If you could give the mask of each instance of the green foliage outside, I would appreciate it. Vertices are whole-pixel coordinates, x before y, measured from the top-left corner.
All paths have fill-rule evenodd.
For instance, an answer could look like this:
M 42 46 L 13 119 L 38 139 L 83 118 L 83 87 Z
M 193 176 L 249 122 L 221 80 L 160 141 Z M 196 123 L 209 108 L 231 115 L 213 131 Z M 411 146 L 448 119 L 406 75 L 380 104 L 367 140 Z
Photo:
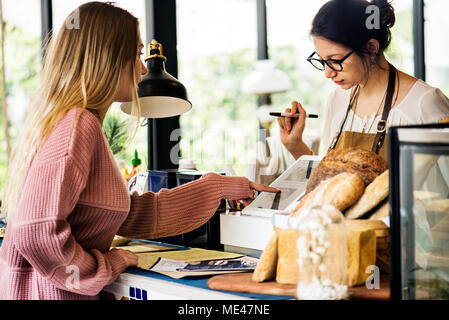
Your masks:
M 179 60 L 180 79 L 187 87 L 189 98 L 193 105 L 192 110 L 181 117 L 182 138 L 180 142 L 181 154 L 183 158 L 195 159 L 200 170 L 211 170 L 220 171 L 229 165 L 233 167 L 238 175 L 244 175 L 248 161 L 255 156 L 255 145 L 259 138 L 259 125 L 256 113 L 257 109 L 257 97 L 243 94 L 240 90 L 243 78 L 253 70 L 253 64 L 256 59 L 255 49 L 248 48 L 229 53 L 221 53 L 210 56 Z M 320 119 L 308 119 L 306 127 L 305 135 L 320 136 L 325 118 L 324 111 L 328 97 L 333 87 L 320 71 L 316 70 L 303 59 L 304 53 L 299 51 L 298 46 L 269 47 L 270 58 L 276 62 L 276 67 L 286 72 L 292 82 L 292 88 L 287 92 L 272 95 L 272 104 L 277 110 L 282 110 L 290 106 L 292 100 L 300 101 L 308 112 L 320 114 Z M 6 24 L 6 45 L 7 85 L 8 95 L 15 95 L 19 87 L 27 97 L 32 96 L 38 85 L 41 66 L 40 38 L 29 34 L 9 24 Z M 148 163 L 147 144 L 147 127 L 139 127 L 136 137 L 131 143 L 127 143 L 127 137 L 133 133 L 130 123 L 133 119 L 121 112 L 117 106 L 113 105 L 107 115 L 103 127 L 107 135 L 115 158 L 125 160 L 129 169 L 136 148 L 142 161 L 142 168 L 146 168 Z M 387 52 L 388 58 L 400 69 L 413 74 L 413 52 L 412 9 L 398 12 L 396 24 L 392 31 L 394 40 Z M 6 155 L 2 117 L 0 112 L 0 190 L 3 186 L 6 172 Z M 13 144 L 20 126 L 10 124 L 10 133 Z M 271 135 L 278 135 L 277 121 L 273 121 Z M 17 112 L 15 106 L 9 103 L 9 115 Z M 442 88 L 447 94 L 449 90 L 449 82 L 446 88 Z
M 108 139 L 109 144 L 116 160 L 125 160 L 126 166 L 130 172 L 132 168 L 132 160 L 134 156 L 134 151 L 137 150 L 142 163 L 141 167 L 144 171 L 148 167 L 147 138 L 147 127 L 140 125 L 133 140 L 130 139 L 134 133 L 135 122 L 135 118 L 129 116 L 121 111 L 118 104 L 113 104 L 106 115 L 103 124 L 103 129 Z
M 103 128 L 107 136 L 109 144 L 114 155 L 118 157 L 124 156 L 124 154 L 126 151 L 126 144 L 128 139 L 128 135 L 129 123 L 120 115 L 118 111 L 112 111 L 107 114 L 103 123 Z
M 10 143 L 12 147 L 20 129 L 19 125 L 14 125 L 11 120 L 13 116 L 21 112 L 25 106 L 20 106 L 14 105 L 12 97 L 20 95 L 31 97 L 37 88 L 39 83 L 39 78 L 41 67 L 41 39 L 11 24 L 5 23 L 5 55 L 7 96 L 9 125 Z M 7 172 L 7 164 L 6 145 L 3 120 L 3 113 L 0 111 L 0 191 L 3 188 Z M 0 94 L 0 106 L 2 98 Z
M 193 105 L 192 110 L 181 116 L 180 122 L 182 130 L 182 138 L 180 144 L 182 157 L 196 160 L 198 169 L 210 171 L 221 171 L 225 166 L 232 165 L 239 174 L 244 174 L 248 156 L 248 152 L 257 140 L 258 128 L 258 121 L 255 115 L 257 103 L 257 97 L 242 94 L 240 88 L 244 76 L 251 72 L 255 57 L 254 50 L 246 49 L 230 53 L 223 53 L 212 56 L 179 61 L 179 67 L 182 71 L 180 79 L 187 87 L 189 98 Z
M 244 175 L 246 166 L 250 158 L 255 156 L 254 145 L 258 138 L 258 120 L 256 115 L 257 101 L 256 96 L 244 96 L 239 89 L 244 76 L 250 73 L 255 59 L 255 50 L 244 49 L 239 51 L 192 59 L 180 60 L 181 80 L 187 87 L 193 107 L 190 112 L 181 116 L 182 137 L 181 144 L 182 157 L 195 159 L 200 170 L 221 170 L 228 165 L 232 165 L 238 175 Z M 272 103 L 279 111 L 291 106 L 291 101 L 295 100 L 301 102 L 308 112 L 320 114 L 320 119 L 307 119 L 305 135 L 312 136 L 321 136 L 325 118 L 326 101 L 334 87 L 322 73 L 300 59 L 305 54 L 296 47 L 269 47 L 270 59 L 276 62 L 276 67 L 286 72 L 292 82 L 292 88 L 287 92 L 272 95 Z M 412 18 L 412 8 L 398 13 L 396 24 L 392 31 L 392 43 L 385 55 L 401 70 L 413 74 L 413 47 Z M 271 125 L 271 136 L 280 135 L 276 120 Z

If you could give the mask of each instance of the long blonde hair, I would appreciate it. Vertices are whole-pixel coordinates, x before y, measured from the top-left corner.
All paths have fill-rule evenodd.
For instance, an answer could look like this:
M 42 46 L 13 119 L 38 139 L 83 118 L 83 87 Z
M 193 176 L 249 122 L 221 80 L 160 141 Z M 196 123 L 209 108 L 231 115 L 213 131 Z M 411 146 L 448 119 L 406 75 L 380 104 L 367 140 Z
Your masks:
M 21 186 L 24 181 L 26 172 L 34 157 L 50 134 L 55 126 L 71 108 L 78 108 L 96 110 L 112 104 L 119 87 L 119 82 L 126 64 L 131 62 L 131 73 L 133 81 L 133 114 L 136 118 L 136 131 L 140 117 L 140 106 L 137 96 L 135 76 L 135 71 L 138 51 L 138 19 L 125 10 L 118 7 L 113 3 L 95 2 L 90 2 L 80 6 L 69 15 L 55 38 L 51 39 L 47 47 L 44 63 L 40 87 L 34 96 L 23 126 L 12 151 L 2 204 L 2 216 L 6 213 L 8 217 L 15 212 L 20 195 Z M 75 16 L 79 18 L 79 24 L 73 28 L 68 27 Z

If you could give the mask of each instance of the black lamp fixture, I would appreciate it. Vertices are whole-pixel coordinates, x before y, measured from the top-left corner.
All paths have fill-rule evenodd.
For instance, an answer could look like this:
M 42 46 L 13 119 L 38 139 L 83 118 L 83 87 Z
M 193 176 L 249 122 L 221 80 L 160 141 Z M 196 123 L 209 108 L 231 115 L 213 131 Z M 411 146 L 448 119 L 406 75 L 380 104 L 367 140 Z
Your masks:
M 142 81 L 139 85 L 138 92 L 141 108 L 141 116 L 145 118 L 165 118 L 177 116 L 188 111 L 192 108 L 192 104 L 188 99 L 186 89 L 182 83 L 165 71 L 165 66 L 166 58 L 163 54 L 162 45 L 153 39 L 148 46 L 147 55 L 145 61 L 147 65 L 148 73 L 142 77 Z M 121 105 L 121 110 L 127 114 L 131 114 L 132 106 L 132 102 L 126 102 Z

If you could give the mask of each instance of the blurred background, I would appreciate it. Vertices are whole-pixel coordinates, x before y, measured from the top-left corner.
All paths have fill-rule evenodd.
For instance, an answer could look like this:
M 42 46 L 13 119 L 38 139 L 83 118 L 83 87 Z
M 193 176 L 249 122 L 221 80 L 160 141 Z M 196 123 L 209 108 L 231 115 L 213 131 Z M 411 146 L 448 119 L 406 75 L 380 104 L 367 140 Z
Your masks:
M 177 77 L 186 86 L 193 109 L 179 118 L 182 138 L 179 143 L 181 157 L 195 160 L 199 170 L 220 171 L 230 165 L 238 175 L 245 175 L 245 169 L 251 158 L 255 156 L 260 126 L 257 110 L 259 103 L 257 95 L 244 94 L 241 89 L 244 78 L 254 70 L 254 64 L 258 59 L 258 37 L 261 31 L 258 22 L 258 0 L 176 0 Z M 306 135 L 319 137 L 324 123 L 324 109 L 328 96 L 334 88 L 334 84 L 324 78 L 323 73 L 314 68 L 305 60 L 314 50 L 309 34 L 312 19 L 325 0 L 265 0 L 267 53 L 277 68 L 287 74 L 291 82 L 291 88 L 284 92 L 271 95 L 272 108 L 280 111 L 290 106 L 292 100 L 299 100 L 310 113 L 317 113 L 321 118 L 307 122 Z M 2 43 L 4 66 L 0 71 L 5 79 L 5 91 L 1 98 L 3 106 L 6 97 L 7 122 L 3 112 L 0 116 L 0 191 L 3 186 L 7 170 L 7 131 L 11 147 L 22 126 L 30 98 L 38 86 L 42 60 L 42 17 L 49 18 L 43 14 L 47 0 L 1 0 L 4 30 Z M 440 88 L 449 96 L 449 41 L 447 35 L 449 22 L 445 15 L 449 10 L 449 0 L 393 0 L 397 19 L 393 31 L 392 44 L 387 53 L 388 59 L 398 68 L 410 74 L 424 78 L 430 84 Z M 126 146 L 124 137 L 128 134 L 127 126 L 130 118 L 119 110 L 119 105 L 114 105 L 105 120 L 104 127 L 117 160 L 122 159 L 130 166 L 135 150 L 139 152 L 143 169 L 148 167 L 148 127 L 141 126 L 134 141 Z M 416 70 L 417 41 L 414 37 L 414 5 L 424 5 L 424 41 L 420 47 L 425 53 L 425 69 Z M 56 32 L 62 25 L 64 20 L 78 5 L 89 1 L 69 0 L 50 0 L 52 24 Z M 128 10 L 140 19 L 142 38 L 147 40 L 148 0 L 122 0 L 115 3 Z M 278 135 L 277 121 L 273 121 L 269 128 L 272 136 Z

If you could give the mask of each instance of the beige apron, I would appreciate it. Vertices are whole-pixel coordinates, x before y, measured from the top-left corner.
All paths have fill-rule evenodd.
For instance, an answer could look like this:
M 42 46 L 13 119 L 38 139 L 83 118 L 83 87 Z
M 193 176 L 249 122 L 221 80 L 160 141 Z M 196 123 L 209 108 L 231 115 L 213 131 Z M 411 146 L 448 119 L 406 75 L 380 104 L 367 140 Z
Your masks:
M 368 151 L 372 151 L 372 147 L 374 143 L 375 137 L 376 139 L 376 134 L 372 133 L 364 133 L 347 131 L 343 131 L 334 149 L 335 150 L 341 150 L 347 148 L 353 147 L 357 147 Z M 385 140 L 382 146 L 379 148 L 378 153 L 385 161 L 388 161 L 388 135 L 385 135 Z
M 395 84 L 397 71 L 390 63 L 388 85 L 385 103 L 381 120 L 377 123 L 377 133 L 364 133 L 348 131 L 343 131 L 343 127 L 349 113 L 349 111 L 356 102 L 359 88 L 356 88 L 351 95 L 350 102 L 344 119 L 340 129 L 335 136 L 328 151 L 335 150 L 340 150 L 352 147 L 356 147 L 377 153 L 380 156 L 386 161 L 388 161 L 388 148 L 387 144 L 388 138 L 386 132 L 387 119 L 390 111 L 395 90 Z

